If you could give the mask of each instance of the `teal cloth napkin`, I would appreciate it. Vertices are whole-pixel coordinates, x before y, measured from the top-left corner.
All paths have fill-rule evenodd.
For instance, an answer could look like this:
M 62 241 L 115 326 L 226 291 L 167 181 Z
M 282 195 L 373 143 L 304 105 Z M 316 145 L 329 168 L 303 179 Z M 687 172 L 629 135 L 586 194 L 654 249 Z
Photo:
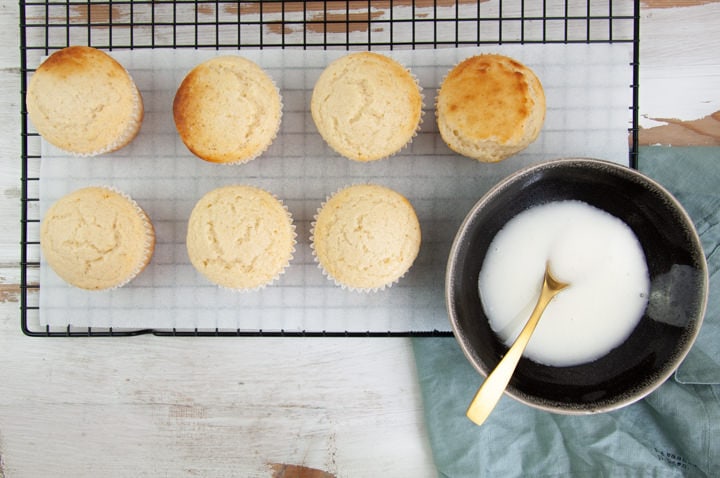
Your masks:
M 710 294 L 706 316 L 696 343 L 674 376 L 643 400 L 619 410 L 598 415 L 570 416 L 538 411 L 504 396 L 493 413 L 480 428 L 465 418 L 465 409 L 483 379 L 466 360 L 454 338 L 414 338 L 413 345 L 430 441 L 439 475 L 443 477 L 576 477 L 720 477 L 720 273 L 720 191 L 720 148 L 679 148 L 647 147 L 640 150 L 639 169 L 662 184 L 678 198 L 694 221 L 705 250 L 710 272 Z

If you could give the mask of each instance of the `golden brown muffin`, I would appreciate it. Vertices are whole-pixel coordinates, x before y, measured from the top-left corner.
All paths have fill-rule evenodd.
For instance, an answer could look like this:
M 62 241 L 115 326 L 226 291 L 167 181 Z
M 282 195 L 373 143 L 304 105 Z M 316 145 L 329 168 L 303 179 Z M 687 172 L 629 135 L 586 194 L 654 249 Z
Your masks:
M 110 289 L 124 285 L 137 276 L 149 263 L 153 253 L 155 242 L 155 234 L 149 218 L 132 199 L 112 189 L 101 187 L 90 187 L 75 191 L 61 198 L 50 207 L 42 221 L 40 239 L 42 252 L 48 264 L 63 280 L 76 287 L 91 290 Z
M 243 163 L 255 158 L 264 152 L 275 138 L 280 126 L 282 110 L 281 96 L 272 79 L 254 62 L 238 56 L 222 56 L 203 62 L 190 71 L 177 90 L 173 105 L 173 112 L 176 128 L 182 140 L 192 153 L 204 160 L 216 163 Z
M 26 99 L 28 114 L 34 126 L 45 140 L 61 149 L 78 155 L 93 156 L 117 150 L 131 142 L 139 131 L 144 113 L 141 95 L 129 74 L 119 63 L 107 54 L 94 48 L 82 46 L 71 46 L 53 53 L 41 64 L 30 79 Z
M 442 83 L 437 96 L 436 111 L 438 126 L 442 138 L 451 149 L 459 154 L 485 162 L 498 162 L 524 149 L 537 138 L 545 118 L 545 97 L 541 83 L 532 70 L 513 59 L 501 55 L 485 54 L 467 58 L 452 69 Z
M 211 191 L 198 201 L 189 218 L 186 244 L 192 265 L 209 280 L 223 287 L 241 290 L 257 289 L 266 285 L 278 278 L 288 265 L 293 256 L 296 237 L 291 215 L 279 200 L 269 193 L 256 187 L 236 185 L 222 187 Z
M 396 153 L 411 141 L 419 126 L 422 114 L 422 96 L 420 88 L 412 74 L 396 61 L 381 54 L 370 52 L 360 52 L 347 55 L 330 63 L 320 76 L 314 88 L 311 103 L 312 117 L 322 137 L 338 153 L 350 159 L 361 161 L 370 161 L 384 158 Z
M 421 242 L 421 234 L 419 222 L 412 206 L 407 199 L 395 191 L 379 185 L 363 184 L 347 187 L 334 194 L 319 210 L 312 231 L 312 246 L 315 257 L 324 273 L 340 285 L 353 289 L 371 291 L 390 286 L 397 281 L 409 270 L 418 254 Z

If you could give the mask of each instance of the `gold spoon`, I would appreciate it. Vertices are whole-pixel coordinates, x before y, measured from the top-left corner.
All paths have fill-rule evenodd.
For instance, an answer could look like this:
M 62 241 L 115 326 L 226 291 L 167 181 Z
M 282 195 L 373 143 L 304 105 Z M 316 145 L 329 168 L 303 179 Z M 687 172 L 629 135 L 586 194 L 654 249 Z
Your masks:
M 570 285 L 562 282 L 552 276 L 549 262 L 547 262 L 541 292 L 534 309 L 526 324 L 512 345 L 493 371 L 486 378 L 468 407 L 466 414 L 469 419 L 478 425 L 482 425 L 496 405 L 505 390 L 541 316 L 549 302 L 561 291 Z

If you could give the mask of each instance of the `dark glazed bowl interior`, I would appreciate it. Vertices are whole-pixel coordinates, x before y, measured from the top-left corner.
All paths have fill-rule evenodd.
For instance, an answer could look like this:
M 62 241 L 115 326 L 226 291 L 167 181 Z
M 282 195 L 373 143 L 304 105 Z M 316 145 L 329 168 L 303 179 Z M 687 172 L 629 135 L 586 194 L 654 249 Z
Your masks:
M 604 210 L 626 222 L 638 237 L 645 253 L 651 280 L 649 304 L 637 327 L 624 343 L 594 362 L 568 367 L 547 366 L 522 358 L 506 392 L 518 400 L 534 407 L 561 413 L 589 413 L 616 409 L 640 399 L 662 384 L 676 369 L 694 342 L 705 312 L 708 286 L 707 266 L 701 244 L 691 221 L 680 205 L 664 188 L 635 170 L 609 162 L 589 159 L 563 159 L 548 162 L 519 171 L 500 183 L 485 195 L 471 210 L 457 233 L 449 258 L 446 279 L 446 297 L 448 312 L 455 336 L 469 361 L 483 375 L 487 375 L 496 365 L 507 350 L 491 330 L 478 293 L 478 277 L 488 246 L 496 234 L 512 217 L 533 206 L 560 200 L 579 200 Z

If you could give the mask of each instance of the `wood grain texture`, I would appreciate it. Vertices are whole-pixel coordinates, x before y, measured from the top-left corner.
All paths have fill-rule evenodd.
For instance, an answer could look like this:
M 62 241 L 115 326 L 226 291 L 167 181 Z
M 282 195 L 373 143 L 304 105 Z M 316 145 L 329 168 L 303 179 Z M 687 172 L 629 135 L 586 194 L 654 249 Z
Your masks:
M 641 16 L 639 106 L 641 128 L 648 129 L 660 126 L 671 126 L 652 132 L 654 142 L 665 144 L 702 145 L 707 143 L 707 135 L 716 136 L 718 132 L 716 121 L 703 121 L 703 135 L 697 135 L 695 122 L 711 116 L 720 109 L 720 98 L 718 87 L 720 83 L 720 36 L 717 29 L 720 24 L 720 2 L 714 1 L 687 7 L 651 9 L 642 9 Z M 673 124 L 665 123 L 662 118 L 670 119 Z M 668 134 L 668 138 L 658 138 L 664 134 Z
M 297 17 L 298 12 L 306 15 L 302 20 L 308 23 L 308 31 L 326 32 L 322 23 L 329 22 L 327 33 L 342 33 L 356 31 L 367 31 L 371 20 L 386 16 L 391 8 L 413 7 L 421 16 L 427 14 L 423 11 L 466 5 L 477 5 L 476 1 L 464 0 L 455 1 L 451 0 L 397 0 L 392 2 L 388 1 L 372 1 L 369 9 L 367 1 L 294 2 L 245 2 L 216 4 L 208 3 L 198 4 L 196 10 L 199 23 L 212 21 L 218 16 L 226 21 L 230 18 L 246 17 L 256 15 L 287 15 Z M 91 24 L 98 28 L 107 28 L 112 23 L 114 28 L 128 27 L 132 11 L 129 4 L 109 5 L 105 3 L 89 3 L 71 4 L 64 9 L 58 8 L 52 10 L 49 19 L 51 23 Z M 285 28 L 283 20 L 275 20 L 269 25 L 268 32 L 278 34 Z M 181 7 L 179 14 L 177 9 L 165 21 L 175 18 L 183 21 L 187 20 Z M 29 20 L 44 21 L 44 17 L 30 14 Z M 158 7 L 158 14 L 168 16 L 169 13 Z M 192 3 L 189 8 L 195 8 Z
M 640 145 L 662 145 L 685 146 L 720 146 L 720 111 L 697 120 L 684 121 L 671 118 L 652 118 L 653 121 L 665 123 L 665 125 L 639 130 L 639 141 Z
M 14 320 L 1 324 L 0 345 L 4 366 L 0 376 L 5 391 L 0 398 L 0 426 L 7 472 L 12 476 L 50 476 L 62 469 L 62 476 L 269 476 L 268 463 L 294 464 L 344 476 L 382 476 L 388 470 L 396 470 L 398 476 L 433 476 L 431 455 L 423 439 L 422 416 L 410 347 L 406 340 L 208 339 L 167 339 L 147 336 L 124 339 L 45 340 L 22 337 Z M 379 375 L 377 366 L 393 368 Z M 7 316 L 8 308 L 5 304 L 0 310 Z
M 720 0 L 642 0 L 642 6 L 645 8 L 671 8 L 686 7 L 709 4 L 710 3 L 716 3 Z
M 0 283 L 0 302 L 12 302 L 17 303 L 19 300 L 20 289 L 19 284 L 14 284 Z M 0 280 L 6 280 L 6 279 L 0 276 Z
M 272 478 L 335 478 L 336 475 L 320 470 L 303 466 L 282 464 L 270 464 L 272 471 Z

